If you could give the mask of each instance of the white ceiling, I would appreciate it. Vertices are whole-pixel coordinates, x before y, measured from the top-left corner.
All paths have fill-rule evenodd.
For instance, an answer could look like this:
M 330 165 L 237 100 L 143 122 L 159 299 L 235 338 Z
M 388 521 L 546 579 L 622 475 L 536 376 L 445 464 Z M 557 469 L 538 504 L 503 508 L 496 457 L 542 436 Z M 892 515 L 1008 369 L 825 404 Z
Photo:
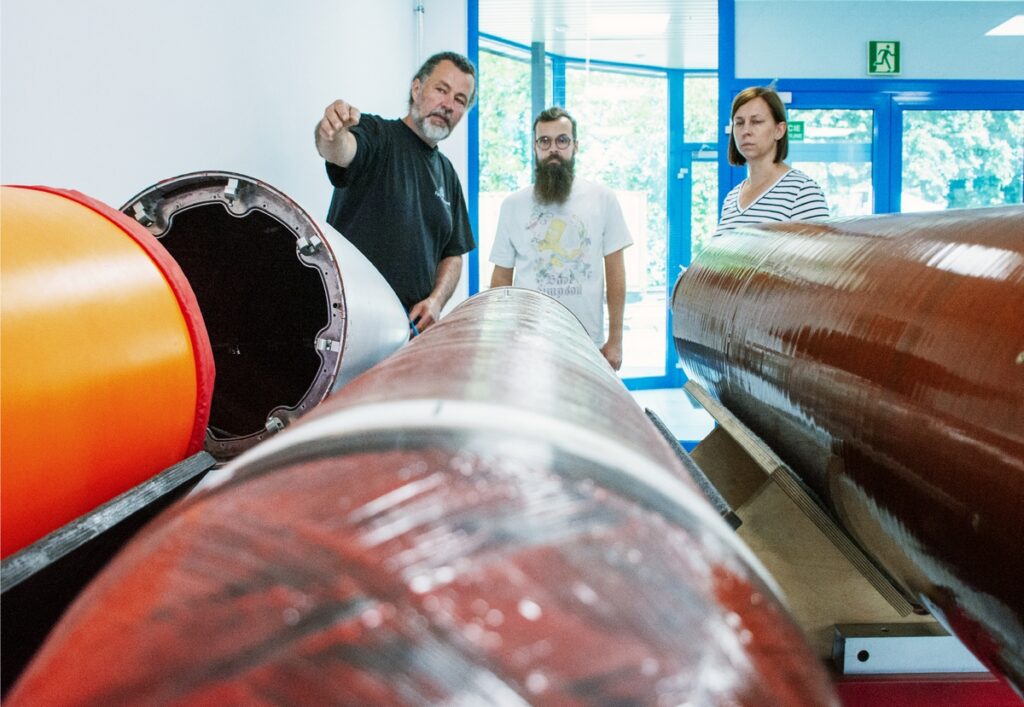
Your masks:
M 717 67 L 718 37 L 717 0 L 551 0 L 479 0 L 479 31 L 530 46 L 535 41 L 544 41 L 548 52 L 571 57 L 642 65 L 696 69 L 713 69 Z M 628 16 L 650 17 L 667 16 L 664 29 L 653 34 L 643 27 L 630 28 Z M 609 32 L 607 25 L 621 19 L 622 32 Z
M 529 46 L 535 41 L 543 41 L 548 52 L 569 57 L 662 67 L 693 69 L 716 69 L 718 61 L 718 0 L 479 0 L 479 31 Z M 631 18 L 667 18 L 661 29 L 652 34 L 649 29 L 629 27 Z M 737 0 L 738 4 L 750 2 L 830 2 L 834 0 Z M 889 6 L 923 0 L 877 0 Z M 608 31 L 607 22 L 617 23 L 622 31 Z M 948 0 L 965 4 L 992 0 Z M 1023 4 L 1018 0 L 1001 0 L 1010 3 Z

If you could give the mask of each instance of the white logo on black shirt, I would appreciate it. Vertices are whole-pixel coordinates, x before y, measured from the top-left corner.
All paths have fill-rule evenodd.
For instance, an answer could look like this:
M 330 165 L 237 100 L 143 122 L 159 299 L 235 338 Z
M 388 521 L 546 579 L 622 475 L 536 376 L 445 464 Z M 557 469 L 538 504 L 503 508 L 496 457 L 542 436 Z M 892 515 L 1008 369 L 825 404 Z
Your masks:
M 435 192 L 435 196 L 450 209 L 451 207 L 450 202 L 445 199 L 444 186 L 439 186 Z

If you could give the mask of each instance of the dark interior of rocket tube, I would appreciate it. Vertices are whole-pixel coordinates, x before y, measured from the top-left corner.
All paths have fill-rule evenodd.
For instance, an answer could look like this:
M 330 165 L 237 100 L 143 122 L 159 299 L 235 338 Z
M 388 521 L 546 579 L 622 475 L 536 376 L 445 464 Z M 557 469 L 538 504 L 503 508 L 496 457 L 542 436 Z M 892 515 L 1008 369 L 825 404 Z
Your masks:
M 209 428 L 220 439 L 248 436 L 264 429 L 269 412 L 280 406 L 296 407 L 318 375 L 321 361 L 314 347 L 316 335 L 330 320 L 330 307 L 320 271 L 297 260 L 295 234 L 284 224 L 265 212 L 253 210 L 243 217 L 233 216 L 217 201 L 178 212 L 160 242 L 177 261 L 195 292 L 213 349 L 216 373 Z

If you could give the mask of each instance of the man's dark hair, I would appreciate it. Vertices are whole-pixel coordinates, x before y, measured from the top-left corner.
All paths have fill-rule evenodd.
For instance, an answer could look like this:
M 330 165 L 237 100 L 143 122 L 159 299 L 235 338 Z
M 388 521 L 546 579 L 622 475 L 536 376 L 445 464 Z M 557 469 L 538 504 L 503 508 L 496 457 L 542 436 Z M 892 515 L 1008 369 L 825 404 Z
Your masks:
M 756 86 L 744 89 L 734 99 L 731 110 L 730 121 L 741 107 L 747 103 L 759 97 L 765 100 L 776 123 L 787 122 L 786 110 L 781 98 L 771 86 Z M 746 158 L 740 153 L 735 141 L 735 133 L 731 129 L 727 153 L 729 163 L 735 166 L 741 166 L 746 164 Z M 788 123 L 787 130 L 776 143 L 777 148 L 774 163 L 781 163 L 788 155 Z
M 536 134 L 536 128 L 539 122 L 553 122 L 558 120 L 563 117 L 568 119 L 572 126 L 572 135 L 574 142 L 577 137 L 577 125 L 576 121 L 566 110 L 559 106 L 552 106 L 539 113 L 533 123 L 533 133 Z
M 444 61 L 451 61 L 460 71 L 473 77 L 474 81 L 472 92 L 468 99 L 467 110 L 473 105 L 476 99 L 478 83 L 476 69 L 472 62 L 464 56 L 455 52 L 446 51 L 435 54 L 428 58 L 412 79 L 420 81 L 421 86 L 433 72 L 438 64 Z M 408 102 L 411 108 L 413 102 L 412 94 L 410 90 Z

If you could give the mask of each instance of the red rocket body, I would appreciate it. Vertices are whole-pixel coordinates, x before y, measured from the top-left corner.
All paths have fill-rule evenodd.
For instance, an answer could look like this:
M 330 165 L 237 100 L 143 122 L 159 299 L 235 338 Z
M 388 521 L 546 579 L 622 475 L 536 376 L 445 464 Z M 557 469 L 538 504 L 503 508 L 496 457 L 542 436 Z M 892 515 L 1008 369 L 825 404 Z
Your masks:
M 911 600 L 927 608 L 993 670 L 1024 690 L 1024 393 L 1024 208 L 1017 206 L 923 214 L 878 216 L 822 223 L 790 223 L 743 229 L 719 239 L 679 278 L 673 298 L 674 335 L 687 376 L 697 380 L 777 451 L 864 549 L 901 586 Z
M 539 293 L 507 288 L 477 295 L 278 436 L 251 449 L 142 531 L 74 604 L 13 690 L 8 704 L 216 703 L 221 704 L 658 704 L 815 705 L 836 703 L 827 675 L 774 591 L 772 581 L 711 507 L 568 310 Z

